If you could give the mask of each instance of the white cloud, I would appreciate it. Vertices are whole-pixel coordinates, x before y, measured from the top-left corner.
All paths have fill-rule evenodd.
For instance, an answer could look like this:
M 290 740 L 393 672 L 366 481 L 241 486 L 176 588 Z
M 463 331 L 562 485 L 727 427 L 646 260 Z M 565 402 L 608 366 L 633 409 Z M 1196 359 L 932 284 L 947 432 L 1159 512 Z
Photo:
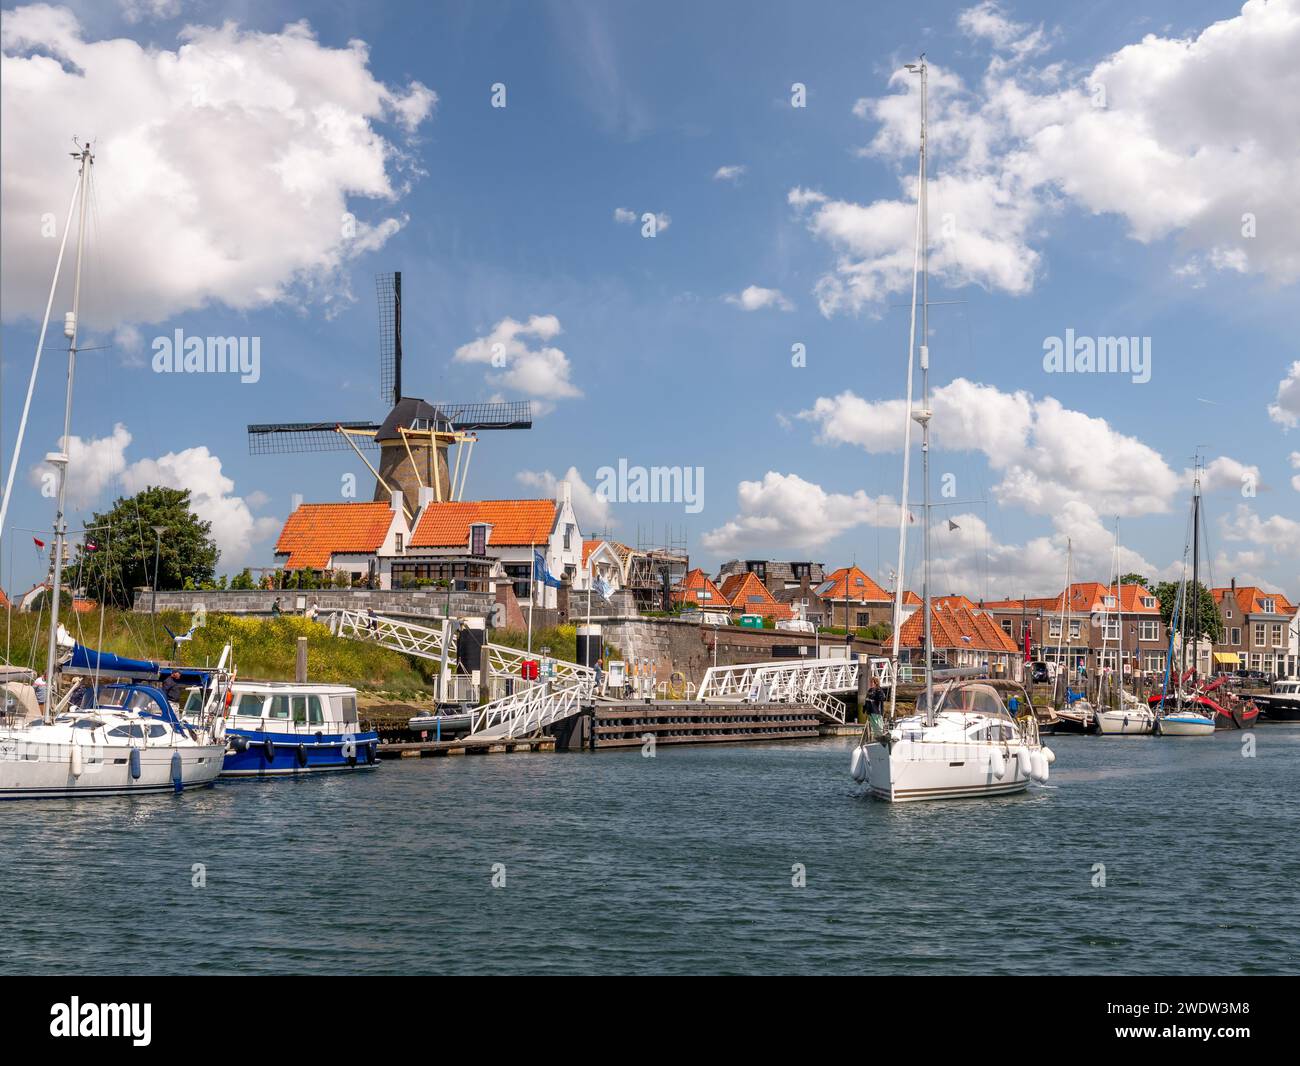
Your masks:
M 965 32 L 999 49 L 974 88 L 944 68 L 931 65 L 931 266 L 948 285 L 976 284 L 1014 294 L 1030 291 L 1041 268 L 1036 248 L 1051 217 L 1066 206 L 1122 218 L 1132 239 L 1146 244 L 1173 238 L 1179 260 L 1170 267 L 1193 283 L 1206 269 L 1267 277 L 1283 284 L 1300 278 L 1300 207 L 1287 191 L 1300 164 L 1300 73 L 1292 60 L 1300 44 L 1300 10 L 1294 0 L 1248 0 L 1237 17 L 1216 22 L 1194 37 L 1176 39 L 1150 35 L 1106 57 L 1089 70 L 1070 73 L 1058 64 L 1034 66 L 1027 59 L 1046 44 L 1041 32 L 1009 20 L 995 4 L 983 3 L 962 13 Z M 814 288 L 823 313 L 876 311 L 888 294 L 909 288 L 913 238 L 919 79 L 900 69 L 891 78 L 892 94 L 856 103 L 854 113 L 877 124 L 873 138 L 863 152 L 899 163 L 902 198 L 859 204 L 793 188 L 786 199 L 806 216 L 809 229 L 835 249 L 838 258 Z
M 831 493 L 797 475 L 768 471 L 762 481 L 741 481 L 737 490 L 739 513 L 724 525 L 701 535 L 701 542 L 706 551 L 731 553 L 763 548 L 776 550 L 818 548 L 845 531 L 858 526 L 896 526 L 899 519 L 898 502 L 888 496 L 870 497 L 862 489 L 851 494 Z
M 1300 424 L 1300 360 L 1296 360 L 1291 366 L 1285 378 L 1279 383 L 1275 402 L 1268 407 L 1268 412 L 1271 419 L 1289 429 L 1297 428 Z
M 181 0 L 118 0 L 118 6 L 127 22 L 133 24 L 148 19 L 161 20 L 175 17 L 181 13 Z
M 1203 492 L 1212 492 L 1218 490 L 1227 490 L 1240 491 L 1246 485 L 1256 488 L 1260 485 L 1261 477 L 1258 466 L 1246 464 L 1227 456 L 1220 456 L 1204 466 L 1201 471 L 1201 483 Z M 1184 484 L 1190 489 L 1194 480 L 1194 472 L 1191 468 L 1184 470 L 1183 477 Z
M 739 307 L 746 311 L 754 311 L 772 307 L 785 311 L 795 310 L 793 304 L 780 290 L 750 285 L 738 294 L 730 294 L 724 297 L 726 302 Z
M 1289 458 L 1291 468 L 1300 471 L 1300 452 L 1291 452 Z M 1300 493 L 1300 473 L 1291 478 L 1291 485 L 1294 490 Z
M 217 302 L 242 311 L 311 291 L 327 301 L 347 291 L 342 269 L 352 256 L 380 246 L 403 223 L 400 216 L 381 214 L 398 199 L 413 167 L 401 145 L 379 133 L 384 121 L 411 135 L 433 110 L 437 95 L 418 82 L 394 89 L 373 77 L 366 45 L 358 40 L 341 49 L 322 46 L 304 21 L 274 33 L 243 31 L 232 21 L 217 27 L 187 26 L 176 51 L 149 49 L 130 39 L 87 40 L 77 17 L 65 8 L 31 4 L 6 13 L 1 28 L 0 148 L 5 158 L 0 234 L 8 261 L 48 264 L 53 242 L 42 237 L 39 221 L 49 212 L 60 227 L 76 175 L 64 144 L 51 131 L 77 131 L 95 138 L 96 282 L 88 287 L 84 318 L 93 328 L 152 322 Z M 49 279 L 44 268 L 4 270 L 2 292 L 6 318 L 41 314 Z M 380 214 L 372 220 L 349 221 L 359 199 L 379 202 Z
M 71 435 L 63 449 L 68 456 L 66 497 L 71 507 L 77 510 L 84 510 L 98 501 L 106 489 L 117 481 L 125 467 L 125 452 L 133 437 L 123 424 L 116 423 L 108 437 L 84 439 L 76 435 Z M 30 481 L 48 495 L 57 483 L 55 467 L 44 463 L 40 463 L 31 468 L 29 475 Z
M 1300 522 L 1278 515 L 1263 519 L 1248 505 L 1243 503 L 1238 505 L 1233 514 L 1223 516 L 1220 521 L 1221 533 L 1225 540 L 1236 542 L 1244 542 L 1285 554 L 1292 555 L 1300 553 Z
M 632 225 L 641 222 L 642 215 L 631 209 L 623 207 L 616 207 L 613 215 L 614 221 L 620 224 Z M 667 229 L 671 224 L 671 217 L 666 213 L 660 212 L 655 214 L 655 224 L 657 233 Z
M 615 221 L 621 224 L 632 224 L 636 222 L 638 217 L 636 212 L 630 209 L 622 207 L 617 207 L 614 211 L 613 217 Z
M 151 486 L 190 490 L 192 511 L 202 520 L 212 522 L 211 535 L 220 550 L 222 567 L 243 565 L 248 559 L 255 544 L 277 533 L 280 525 L 275 518 L 253 516 L 252 509 L 267 500 L 264 493 L 254 491 L 245 499 L 234 495 L 235 482 L 223 474 L 221 461 L 205 445 L 127 463 L 125 454 L 133 438 L 124 424 L 117 423 L 108 437 L 84 439 L 74 436 L 69 439 L 68 500 L 73 508 L 86 511 L 101 502 L 107 493 L 133 495 Z M 30 470 L 31 483 L 43 488 L 51 468 L 40 463 Z
M 611 525 L 612 514 L 609 501 L 601 497 L 583 478 L 576 467 L 571 466 L 562 478 L 558 478 L 549 470 L 539 472 L 524 470 L 515 475 L 522 484 L 541 490 L 548 498 L 557 498 L 560 482 L 567 482 L 570 486 L 572 503 L 582 531 L 587 535 Z
M 932 439 L 943 450 L 981 452 L 1003 479 L 992 490 L 999 501 L 1036 513 L 1053 514 L 1070 501 L 1083 502 L 1108 514 L 1137 515 L 1166 511 L 1179 485 L 1178 477 L 1153 448 L 1112 428 L 1105 420 L 1063 407 L 1053 396 L 1036 399 L 1023 390 L 1008 394 L 995 387 L 959 378 L 932 391 Z M 868 401 L 847 390 L 834 398 L 823 397 L 797 417 L 817 424 L 820 443 L 852 443 L 873 454 L 901 451 L 905 413 L 904 400 Z
M 534 405 L 540 414 L 553 409 L 551 401 L 582 396 L 581 391 L 570 382 L 571 363 L 560 348 L 544 344 L 561 332 L 560 322 L 555 315 L 532 315 L 525 324 L 508 317 L 497 323 L 487 335 L 459 347 L 453 358 L 458 362 L 485 364 L 501 372 L 487 374 L 487 381 L 495 387 L 508 389 L 542 401 Z M 528 338 L 543 342 L 539 348 L 529 348 Z
M 210 534 L 221 550 L 220 567 L 240 567 L 250 559 L 254 545 L 273 536 L 279 531 L 280 523 L 276 518 L 253 516 L 249 500 L 234 495 L 235 483 L 223 473 L 222 461 L 204 445 L 165 454 L 155 459 L 141 459 L 122 470 L 121 483 L 125 493 L 135 494 L 149 487 L 162 487 L 189 490 L 192 510 L 200 520 L 211 523 Z
M 734 184 L 747 172 L 747 166 L 740 164 L 735 165 L 724 165 L 719 167 L 713 175 L 713 180 L 718 181 L 728 181 Z

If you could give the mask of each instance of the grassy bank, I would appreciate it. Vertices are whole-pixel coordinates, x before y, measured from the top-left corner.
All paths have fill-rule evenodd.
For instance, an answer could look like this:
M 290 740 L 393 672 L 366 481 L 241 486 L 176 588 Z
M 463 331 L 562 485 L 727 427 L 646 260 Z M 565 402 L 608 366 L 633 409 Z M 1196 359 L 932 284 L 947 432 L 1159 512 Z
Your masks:
M 241 676 L 271 680 L 293 680 L 295 670 L 297 637 L 308 637 L 308 677 L 315 681 L 345 683 L 364 691 L 381 692 L 399 698 L 425 696 L 431 692 L 435 665 L 372 645 L 333 637 L 324 626 L 293 615 L 274 619 L 209 614 L 205 625 L 175 651 L 164 625 L 179 633 L 189 629 L 190 616 L 175 612 L 159 612 L 156 632 L 148 615 L 111 609 L 75 615 L 67 620 L 69 632 L 83 644 L 125 656 L 173 661 L 195 667 L 217 662 L 226 641 L 233 643 L 235 663 Z M 14 612 L 11 622 L 7 612 L 0 615 L 0 648 L 14 665 L 43 668 L 48 616 Z

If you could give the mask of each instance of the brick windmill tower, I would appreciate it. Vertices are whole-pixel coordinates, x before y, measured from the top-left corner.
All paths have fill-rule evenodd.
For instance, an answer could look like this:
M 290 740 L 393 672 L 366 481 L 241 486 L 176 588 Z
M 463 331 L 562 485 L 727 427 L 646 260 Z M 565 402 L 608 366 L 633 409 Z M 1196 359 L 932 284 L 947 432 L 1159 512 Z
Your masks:
M 392 406 L 383 422 L 331 421 L 248 425 L 250 454 L 284 454 L 342 450 L 354 450 L 375 477 L 374 501 L 388 501 L 392 493 L 400 490 L 408 519 L 414 520 L 424 489 L 435 502 L 462 500 L 470 462 L 478 430 L 531 429 L 531 409 L 528 401 L 499 403 L 435 404 L 402 394 L 402 289 L 400 272 L 377 275 L 380 338 L 379 353 L 380 398 Z M 378 466 L 370 460 L 377 450 Z

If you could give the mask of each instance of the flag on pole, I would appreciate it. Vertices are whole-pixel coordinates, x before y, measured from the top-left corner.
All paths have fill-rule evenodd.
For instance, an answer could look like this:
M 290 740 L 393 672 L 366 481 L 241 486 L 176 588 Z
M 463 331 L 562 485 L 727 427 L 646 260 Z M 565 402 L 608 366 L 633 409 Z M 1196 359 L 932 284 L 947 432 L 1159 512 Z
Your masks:
M 561 581 L 547 571 L 545 557 L 540 550 L 534 548 L 534 581 L 543 583 L 543 585 L 555 588 L 561 587 Z
M 45 549 L 45 542 L 35 537 L 32 537 L 36 549 L 39 551 Z
M 597 577 L 594 581 L 592 587 L 606 602 L 609 602 L 615 590 L 610 582 L 601 577 Z

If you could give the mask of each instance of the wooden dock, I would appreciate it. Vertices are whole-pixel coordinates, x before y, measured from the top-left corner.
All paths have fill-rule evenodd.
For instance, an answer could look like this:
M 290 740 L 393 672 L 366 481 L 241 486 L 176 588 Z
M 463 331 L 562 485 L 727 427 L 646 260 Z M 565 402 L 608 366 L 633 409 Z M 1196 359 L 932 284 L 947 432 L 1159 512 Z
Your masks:
M 595 749 L 640 746 L 650 737 L 658 744 L 727 743 L 783 740 L 819 737 L 820 718 L 810 706 L 795 704 L 704 703 L 692 701 L 650 701 L 608 702 L 596 702 L 591 711 L 590 746 Z
M 439 741 L 393 741 L 381 742 L 378 747 L 378 757 L 388 759 L 524 752 L 556 751 L 556 741 L 554 736 L 543 736 L 516 739 L 500 738 L 478 738 L 468 737 Z

